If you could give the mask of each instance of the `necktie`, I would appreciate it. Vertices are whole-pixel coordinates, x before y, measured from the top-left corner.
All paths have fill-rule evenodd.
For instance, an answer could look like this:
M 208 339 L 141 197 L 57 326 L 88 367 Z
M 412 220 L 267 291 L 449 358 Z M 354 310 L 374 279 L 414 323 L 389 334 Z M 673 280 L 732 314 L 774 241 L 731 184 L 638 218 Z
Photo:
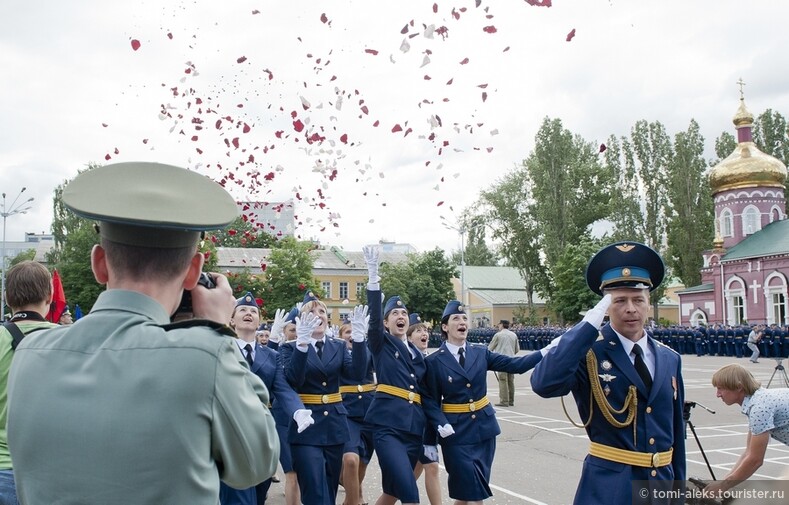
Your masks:
M 251 369 L 253 362 L 252 352 L 252 348 L 251 344 L 247 344 L 244 348 L 245 352 L 246 350 L 245 358 Z
M 317 354 L 318 358 L 322 360 L 322 349 L 324 345 L 324 343 L 321 339 L 321 341 L 317 341 L 315 344 L 315 346 L 317 350 Z
M 466 367 L 465 366 L 465 357 L 464 352 L 465 352 L 463 347 L 460 347 L 458 350 L 459 359 L 459 363 L 462 368 Z
M 651 389 L 652 382 L 652 378 L 650 374 L 647 366 L 643 358 L 643 350 L 640 346 L 636 344 L 633 348 L 633 352 L 635 355 L 634 365 L 636 370 L 647 388 L 647 390 Z

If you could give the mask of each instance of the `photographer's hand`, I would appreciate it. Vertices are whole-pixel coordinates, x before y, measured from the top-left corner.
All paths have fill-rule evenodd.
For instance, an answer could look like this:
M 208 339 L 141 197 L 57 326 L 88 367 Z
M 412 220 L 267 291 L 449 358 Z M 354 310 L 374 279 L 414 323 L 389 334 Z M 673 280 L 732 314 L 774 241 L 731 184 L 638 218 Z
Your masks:
M 233 296 L 232 289 L 227 280 L 223 275 L 216 273 L 210 273 L 216 286 L 214 289 L 209 289 L 199 284 L 195 288 L 191 290 L 193 311 L 195 318 L 206 319 L 222 324 L 227 324 L 231 318 L 236 302 Z

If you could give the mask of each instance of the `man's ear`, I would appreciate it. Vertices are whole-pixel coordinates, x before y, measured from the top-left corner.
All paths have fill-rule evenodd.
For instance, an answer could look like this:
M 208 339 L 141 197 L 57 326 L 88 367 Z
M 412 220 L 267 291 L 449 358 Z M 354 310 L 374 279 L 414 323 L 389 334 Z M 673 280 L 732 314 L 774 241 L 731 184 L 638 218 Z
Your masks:
M 105 251 L 101 245 L 95 244 L 91 252 L 91 267 L 95 278 L 98 283 L 104 285 L 108 283 L 108 274 Z
M 183 289 L 190 290 L 196 286 L 200 276 L 205 260 L 204 256 L 201 252 L 197 251 L 190 260 L 188 271 L 182 285 Z

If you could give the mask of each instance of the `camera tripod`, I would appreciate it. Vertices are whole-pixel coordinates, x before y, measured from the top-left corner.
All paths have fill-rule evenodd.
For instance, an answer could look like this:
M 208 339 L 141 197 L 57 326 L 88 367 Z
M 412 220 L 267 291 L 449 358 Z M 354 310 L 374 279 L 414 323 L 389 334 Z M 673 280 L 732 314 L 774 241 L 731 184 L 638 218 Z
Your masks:
M 699 406 L 711 413 L 715 415 L 715 411 L 697 402 L 689 401 L 684 401 L 683 418 L 685 422 L 686 430 L 685 436 L 687 439 L 687 428 L 689 426 L 694 437 L 713 480 L 716 480 L 714 473 L 696 432 L 695 427 L 690 419 L 691 409 L 697 406 Z
M 789 388 L 789 378 L 783 365 L 782 364 L 783 358 L 775 358 L 777 363 L 775 367 L 772 375 L 766 387 L 769 388 L 772 382 L 775 377 L 779 372 L 783 379 L 784 383 L 784 387 Z

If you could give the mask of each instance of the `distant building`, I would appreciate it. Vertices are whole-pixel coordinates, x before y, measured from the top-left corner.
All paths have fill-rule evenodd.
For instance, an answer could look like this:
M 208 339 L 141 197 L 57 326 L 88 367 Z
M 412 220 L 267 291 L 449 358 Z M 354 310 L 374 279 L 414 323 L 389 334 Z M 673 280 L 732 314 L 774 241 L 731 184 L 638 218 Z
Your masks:
M 789 222 L 786 218 L 785 184 L 788 171 L 781 161 L 760 151 L 752 140 L 753 117 L 742 99 L 733 121 L 737 130 L 738 144 L 734 152 L 712 169 L 709 176 L 714 202 L 716 234 L 712 249 L 703 252 L 702 283 L 679 292 L 682 324 L 694 325 L 719 323 L 733 325 L 746 323 L 789 324 L 787 305 L 787 291 L 789 272 Z
M 3 265 L 7 265 L 13 258 L 29 250 L 35 250 L 34 260 L 42 263 L 46 262 L 46 253 L 50 251 L 54 246 L 54 240 L 52 234 L 44 234 L 24 233 L 24 241 L 4 241 L 4 261 Z

